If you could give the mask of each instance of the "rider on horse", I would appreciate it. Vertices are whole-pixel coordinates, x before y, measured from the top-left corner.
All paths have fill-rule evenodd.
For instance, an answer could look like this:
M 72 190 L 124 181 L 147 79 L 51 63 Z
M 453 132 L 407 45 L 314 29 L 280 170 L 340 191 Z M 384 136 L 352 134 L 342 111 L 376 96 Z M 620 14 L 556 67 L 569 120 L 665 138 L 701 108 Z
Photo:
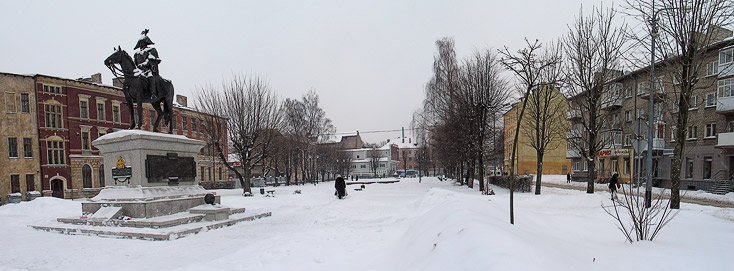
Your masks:
M 156 100 L 161 95 L 158 91 L 156 82 L 160 82 L 161 78 L 159 74 L 158 65 L 161 61 L 156 50 L 152 45 L 155 45 L 147 35 L 150 30 L 146 29 L 141 33 L 141 36 L 134 49 L 136 49 L 134 56 L 134 62 L 138 70 L 135 74 L 145 77 L 147 81 L 151 95 L 151 100 Z

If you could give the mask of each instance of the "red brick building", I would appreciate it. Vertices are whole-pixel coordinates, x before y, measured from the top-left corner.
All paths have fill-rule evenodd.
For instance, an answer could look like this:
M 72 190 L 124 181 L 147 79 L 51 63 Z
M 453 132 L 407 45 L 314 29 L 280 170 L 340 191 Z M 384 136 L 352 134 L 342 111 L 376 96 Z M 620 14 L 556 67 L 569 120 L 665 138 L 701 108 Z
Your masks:
M 67 198 L 87 197 L 94 196 L 102 187 L 114 184 L 104 178 L 104 167 L 102 157 L 97 149 L 92 146 L 92 141 L 105 134 L 128 128 L 130 124 L 130 114 L 120 87 L 102 85 L 101 74 L 95 74 L 91 78 L 69 79 L 43 75 L 15 75 L 19 81 L 32 82 L 30 89 L 35 89 L 37 122 L 26 125 L 38 125 L 38 147 L 41 154 L 35 157 L 40 166 L 40 188 L 46 196 L 53 196 Z M 174 106 L 174 130 L 176 134 L 203 140 L 202 126 L 205 118 L 202 114 L 186 106 L 186 98 L 177 96 L 177 102 Z M 207 181 L 226 180 L 228 175 L 224 164 L 211 156 L 212 152 L 207 145 L 200 153 L 197 175 L 198 182 Z M 155 116 L 155 112 L 149 104 L 143 107 L 144 130 L 151 130 L 150 119 Z M 227 127 L 223 127 L 225 135 Z

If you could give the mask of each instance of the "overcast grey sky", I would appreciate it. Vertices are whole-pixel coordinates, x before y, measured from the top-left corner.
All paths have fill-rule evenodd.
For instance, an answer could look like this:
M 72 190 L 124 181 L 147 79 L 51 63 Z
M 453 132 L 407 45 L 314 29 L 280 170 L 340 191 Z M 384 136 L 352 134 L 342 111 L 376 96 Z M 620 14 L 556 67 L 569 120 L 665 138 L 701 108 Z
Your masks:
M 197 87 L 210 83 L 216 85 L 233 74 L 257 74 L 267 79 L 274 90 L 283 98 L 298 98 L 310 89 L 317 90 L 323 107 L 339 132 L 390 130 L 408 128 L 413 112 L 421 106 L 425 84 L 430 78 L 436 40 L 446 36 L 455 38 L 458 57 L 466 57 L 476 49 L 510 47 L 513 51 L 524 45 L 524 37 L 549 41 L 563 35 L 583 4 L 586 11 L 601 1 L 560 0 L 468 1 L 336 1 L 1 1 L 0 7 L 4 14 L 0 18 L 0 72 L 25 74 L 43 74 L 75 79 L 102 71 L 104 84 L 111 84 L 111 74 L 102 62 L 118 44 L 131 54 L 141 31 L 147 27 L 163 61 L 160 65 L 161 75 L 173 81 L 177 94 L 188 95 L 190 102 Z M 375 143 L 401 134 L 395 133 L 362 133 L 363 140 Z

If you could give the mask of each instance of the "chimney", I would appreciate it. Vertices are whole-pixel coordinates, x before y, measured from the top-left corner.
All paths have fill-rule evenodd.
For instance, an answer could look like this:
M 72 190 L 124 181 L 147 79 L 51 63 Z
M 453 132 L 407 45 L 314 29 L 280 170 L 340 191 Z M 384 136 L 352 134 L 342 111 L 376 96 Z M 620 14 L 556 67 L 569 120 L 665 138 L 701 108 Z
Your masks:
M 91 76 L 91 81 L 95 83 L 101 84 L 102 82 L 102 77 L 101 73 L 96 73 Z
M 176 95 L 176 102 L 180 105 L 184 107 L 187 107 L 187 97 L 182 95 Z
M 123 80 L 125 79 L 117 77 L 112 80 L 114 88 L 115 87 L 117 87 L 122 88 L 123 86 Z
M 409 143 L 413 143 L 411 142 L 412 138 L 409 138 Z

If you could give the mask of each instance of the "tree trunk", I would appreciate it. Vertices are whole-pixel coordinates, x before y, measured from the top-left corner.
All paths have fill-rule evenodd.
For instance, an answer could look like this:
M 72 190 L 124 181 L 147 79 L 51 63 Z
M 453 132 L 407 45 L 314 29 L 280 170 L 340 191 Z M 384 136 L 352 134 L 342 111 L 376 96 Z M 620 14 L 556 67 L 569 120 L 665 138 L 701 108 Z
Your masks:
M 541 192 L 541 181 L 542 177 L 543 161 L 544 153 L 540 151 L 536 151 L 537 157 L 537 170 L 536 181 L 535 194 L 540 196 Z

